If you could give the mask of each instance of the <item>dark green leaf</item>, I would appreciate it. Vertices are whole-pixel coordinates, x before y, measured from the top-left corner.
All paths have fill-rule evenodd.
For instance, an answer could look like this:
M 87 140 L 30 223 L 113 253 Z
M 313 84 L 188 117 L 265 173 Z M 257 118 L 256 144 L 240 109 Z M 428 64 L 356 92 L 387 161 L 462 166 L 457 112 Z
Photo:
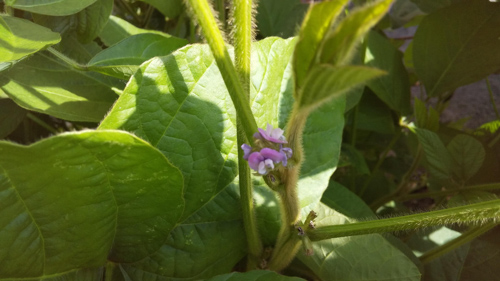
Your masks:
M 258 29 L 263 37 L 275 36 L 279 36 L 283 38 L 294 36 L 307 10 L 308 5 L 303 3 L 299 0 L 274 0 L 270 1 L 260 1 L 257 10 L 256 20 Z
M 413 262 L 404 254 L 391 244 L 379 234 L 371 234 L 369 235 L 355 236 L 318 241 L 313 243 L 313 255 L 309 257 L 299 252 L 300 253 L 296 256 L 323 280 L 392 280 L 396 281 L 413 280 L 420 280 L 420 272 Z M 316 222 L 317 226 L 344 224 L 354 221 L 322 204 L 315 205 L 302 209 L 303 218 L 310 210 L 314 210 L 318 215 Z
M 4 138 L 14 131 L 23 120 L 27 114 L 26 110 L 20 107 L 11 100 L 7 99 L 0 98 L 0 139 Z
M 147 3 L 151 5 L 157 9 L 166 17 L 170 19 L 177 17 L 183 10 L 183 1 L 181 0 L 140 0 Z
M 329 1 L 312 5 L 307 13 L 299 33 L 299 38 L 294 53 L 293 63 L 294 67 L 296 84 L 297 89 L 302 87 L 309 71 L 316 61 L 317 52 L 324 37 L 328 31 L 332 23 L 342 10 L 342 7 L 349 1 L 345 0 L 339 1 Z M 276 3 L 273 1 L 267 1 L 263 3 Z
M 385 72 L 378 69 L 362 66 L 349 65 L 336 67 L 324 64 L 326 65 L 316 65 L 309 73 L 304 83 L 304 85 L 300 90 L 297 101 L 301 108 L 314 108 L 337 96 L 341 95 L 350 90 L 370 80 L 385 74 Z
M 188 43 L 187 40 L 175 37 L 167 37 L 157 34 L 145 33 L 147 34 L 139 34 L 131 36 L 110 47 L 99 53 L 89 61 L 88 65 L 90 70 L 124 79 L 128 79 L 139 67 L 143 62 L 156 56 L 167 55 L 177 49 L 184 46 Z
M 500 5 L 488 1 L 474 0 L 472 1 L 464 1 L 438 11 L 424 18 L 415 34 L 413 52 L 415 71 L 425 86 L 429 96 L 439 96 L 458 87 L 480 80 L 499 69 L 500 61 L 500 40 L 497 40 L 500 36 Z
M 367 89 L 364 93 L 362 98 L 359 104 L 359 109 L 356 122 L 356 128 L 358 129 L 385 134 L 391 134 L 395 132 L 395 122 L 390 108 L 384 103 L 375 95 L 371 91 Z
M 448 145 L 447 148 L 453 160 L 453 172 L 461 179 L 465 181 L 471 178 L 481 167 L 485 159 L 485 150 L 480 142 L 474 138 L 468 135 L 461 134 L 454 137 Z
M 344 143 L 342 146 L 342 157 L 344 157 L 347 159 L 348 165 L 352 166 L 355 171 L 356 171 L 356 175 L 366 175 L 370 174 L 370 171 L 362 154 L 353 146 L 349 144 Z
M 61 39 L 58 33 L 53 32 L 48 29 L 23 19 L 8 16 L 4 15 L 0 15 L 0 71 L 8 68 L 19 60 L 25 57 L 49 46 L 58 43 Z
M 431 13 L 435 11 L 448 6 L 452 4 L 453 3 L 461 1 L 459 0 L 410 0 L 413 2 L 424 12 L 429 13 Z
M 128 133 L 116 131 L 87 131 L 56 136 L 26 147 L 7 142 L 0 142 L 0 177 L 1 201 L 4 207 L 0 209 L 0 262 L 0 276 L 10 278 L 33 278 L 65 274 L 71 270 L 105 265 L 107 256 L 114 260 L 136 261 L 158 250 L 182 213 L 184 204 L 182 199 L 183 183 L 179 170 L 170 164 L 162 154 L 145 142 Z
M 381 76 L 368 82 L 367 84 L 373 92 L 391 108 L 403 115 L 409 114 L 410 110 L 410 87 L 408 75 L 405 67 L 402 62 L 403 56 L 385 37 L 376 32 L 372 31 L 368 35 L 366 40 L 367 44 L 366 48 L 365 61 L 366 65 L 386 71 L 387 75 Z
M 214 277 L 206 280 L 207 281 L 243 281 L 241 280 L 250 281 L 301 281 L 301 280 L 305 281 L 304 279 L 296 277 L 291 277 L 280 275 L 276 272 L 260 270 L 254 270 L 256 271 L 251 271 L 243 273 L 235 272 L 227 274 Z
M 415 131 L 419 141 L 425 153 L 426 158 L 428 166 L 430 173 L 434 176 L 439 180 L 446 180 L 450 179 L 452 175 L 453 165 L 452 158 L 450 154 L 437 134 L 431 131 L 425 129 L 415 128 Z
M 385 14 L 388 10 L 393 0 L 381 0 L 379 1 L 371 2 L 354 11 L 341 21 L 327 36 L 324 41 L 320 54 L 320 61 L 323 63 L 327 63 L 335 65 L 346 65 L 351 59 L 356 47 L 360 42 L 363 37 Z
M 35 1 L 31 0 L 5 0 L 5 4 L 14 8 L 31 12 L 41 14 L 55 16 L 64 16 L 74 14 L 82 10 L 98 0 L 81 0 L 77 1 L 67 0 L 39 0 Z
M 321 202 L 336 211 L 344 215 L 344 216 L 356 219 L 376 219 L 376 217 L 372 210 L 369 208 L 363 200 L 339 183 L 332 180 L 329 185 L 327 189 L 321 198 Z
M 40 53 L 25 61 L 18 63 L 15 68 L 0 75 L 0 86 L 4 92 L 18 104 L 27 109 L 52 115 L 65 120 L 99 122 L 110 108 L 117 96 L 111 89 L 111 85 L 105 84 L 102 79 L 89 72 L 79 72 L 45 54 Z
M 143 29 L 136 27 L 128 22 L 120 18 L 116 17 L 112 15 L 109 19 L 101 32 L 99 36 L 102 41 L 106 46 L 110 46 L 114 45 L 120 41 L 129 37 L 130 36 L 143 33 L 151 33 L 160 34 L 167 37 L 170 35 L 158 31 L 152 30 Z

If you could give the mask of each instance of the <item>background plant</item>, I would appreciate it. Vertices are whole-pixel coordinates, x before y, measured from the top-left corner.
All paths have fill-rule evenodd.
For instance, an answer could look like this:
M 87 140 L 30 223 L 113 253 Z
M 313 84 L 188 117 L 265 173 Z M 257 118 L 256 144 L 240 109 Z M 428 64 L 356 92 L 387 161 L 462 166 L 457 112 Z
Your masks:
M 498 161 L 496 119 L 474 132 L 458 124 L 441 124 L 439 118 L 456 88 L 485 78 L 493 112 L 498 112 L 489 76 L 498 70 L 499 4 L 477 0 L 464 2 L 414 1 L 327 1 L 310 5 L 295 1 L 261 1 L 258 6 L 250 1 L 215 1 L 213 10 L 205 0 L 173 1 L 128 1 L 94 0 L 70 2 L 8 0 L 1 2 L 0 35 L 0 136 L 7 140 L 0 142 L 0 278 L 7 280 L 178 280 L 242 280 L 338 280 L 442 280 L 495 279 L 498 244 L 495 239 L 499 205 L 496 198 Z M 243 143 L 253 145 L 253 134 L 268 124 L 285 129 L 286 145 L 294 151 L 288 165 L 271 171 L 264 176 L 252 176 L 240 148 Z M 418 27 L 413 38 L 389 38 L 384 31 L 404 25 Z M 399 50 L 402 39 L 413 39 L 403 55 Z M 410 86 L 419 84 L 422 93 L 410 96 Z M 431 212 L 393 217 L 422 210 Z

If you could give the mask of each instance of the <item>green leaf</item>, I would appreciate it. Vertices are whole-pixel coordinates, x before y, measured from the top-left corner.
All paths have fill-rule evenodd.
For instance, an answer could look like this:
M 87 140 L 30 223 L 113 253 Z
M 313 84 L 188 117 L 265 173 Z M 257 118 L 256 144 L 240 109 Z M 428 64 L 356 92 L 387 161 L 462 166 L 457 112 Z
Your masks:
M 255 271 L 244 272 L 246 273 L 235 272 L 214 277 L 206 280 L 207 281 L 239 281 L 243 280 L 248 281 L 296 281 L 305 280 L 301 278 L 284 276 L 272 271 L 254 270 Z
M 39 0 L 35 1 L 31 0 L 5 0 L 5 4 L 14 8 L 35 13 L 54 16 L 64 16 L 74 14 L 82 10 L 98 0 L 81 0 L 77 1 L 67 0 Z
M 382 76 L 372 80 L 367 83 L 368 87 L 382 100 L 392 109 L 403 115 L 410 114 L 410 87 L 408 75 L 405 67 L 402 62 L 403 58 L 402 53 L 397 49 L 384 37 L 376 32 L 372 31 L 368 33 L 366 41 L 365 65 L 386 71 L 387 75 Z
M 111 85 L 107 84 L 103 80 L 92 73 L 77 71 L 43 53 L 39 53 L 28 60 L 17 64 L 15 68 L 7 72 L 0 74 L 0 88 L 19 105 L 27 109 L 51 115 L 65 120 L 99 122 L 110 108 L 117 96 L 111 89 Z
M 258 3 L 256 19 L 258 30 L 263 37 L 276 36 L 286 38 L 294 36 L 308 8 L 308 5 L 303 3 L 299 0 L 273 0 L 271 1 L 261 1 Z
M 53 32 L 48 29 L 23 19 L 8 16 L 4 15 L 0 15 L 0 71 L 10 67 L 13 64 L 25 57 L 49 46 L 58 43 L 61 39 L 58 33 Z
M 293 62 L 294 66 L 296 87 L 298 90 L 302 87 L 309 71 L 313 66 L 316 61 L 317 52 L 324 37 L 328 31 L 332 23 L 342 10 L 343 6 L 349 1 L 346 0 L 339 1 L 329 1 L 312 5 L 310 7 L 305 17 L 299 32 L 299 38 L 294 53 Z M 274 1 L 266 1 L 263 3 L 277 3 Z
M 431 174 L 440 180 L 449 180 L 452 175 L 453 166 L 452 157 L 437 134 L 431 131 L 425 129 L 415 128 L 415 132 L 420 143 L 425 153 L 426 158 L 429 170 Z
M 439 120 L 440 116 L 439 112 L 430 106 L 427 110 L 427 105 L 422 101 L 416 97 L 414 99 L 414 111 L 416 122 L 417 127 L 427 129 L 434 132 L 438 132 L 440 125 Z
M 473 137 L 464 134 L 460 134 L 453 138 L 448 145 L 447 148 L 453 160 L 453 171 L 458 177 L 464 181 L 469 179 L 476 174 L 481 167 L 485 159 L 485 150 L 482 144 L 477 140 Z
M 151 5 L 160 11 L 163 15 L 169 19 L 171 19 L 177 17 L 183 10 L 183 4 L 182 0 L 140 0 L 147 3 Z
M 448 6 L 452 4 L 453 3 L 459 2 L 461 0 L 410 0 L 413 2 L 424 12 L 427 13 L 431 13 L 435 11 Z
M 328 186 L 327 190 L 326 190 L 321 199 L 321 202 L 325 204 L 325 205 L 347 217 L 355 219 L 376 219 L 376 217 L 372 210 L 369 208 L 363 200 L 341 184 L 332 180 Z
M 33 18 L 35 22 L 49 28 L 54 31 L 61 33 L 64 38 L 74 34 L 80 43 L 89 43 L 97 37 L 107 22 L 113 7 L 113 0 L 97 0 L 96 2 L 79 12 L 78 13 L 66 16 L 52 16 L 36 14 L 33 14 Z
M 143 33 L 149 33 L 160 34 L 168 38 L 170 35 L 159 31 L 143 29 L 136 27 L 125 20 L 112 15 L 109 18 L 109 19 L 99 35 L 99 36 L 102 41 L 106 46 L 110 46 L 114 45 L 120 41 L 129 37 L 130 36 Z
M 130 262 L 140 259 L 158 250 L 182 213 L 183 204 L 182 195 L 183 187 L 182 176 L 177 168 L 171 165 L 162 154 L 145 142 L 128 133 L 116 131 L 86 131 L 56 136 L 36 143 L 30 146 L 21 146 L 7 142 L 0 142 L 0 195 L 5 207 L 0 210 L 0 246 L 3 250 L 0 254 L 0 276 L 10 278 L 35 278 L 65 274 L 70 270 L 102 266 L 109 254 L 110 259 Z
M 332 29 L 324 40 L 320 54 L 320 59 L 321 63 L 327 63 L 335 65 L 346 65 L 351 59 L 356 47 L 360 42 L 363 37 L 385 14 L 388 10 L 393 0 L 381 0 L 379 1 L 371 2 L 354 11 L 345 18 L 333 29 Z
M 0 98 L 0 139 L 3 139 L 16 129 L 18 126 L 24 119 L 26 115 L 27 111 L 16 104 L 10 99 L 6 99 Z
M 349 90 L 362 84 L 370 80 L 385 74 L 385 72 L 378 69 L 362 66 L 349 65 L 336 67 L 324 64 L 322 65 L 316 65 L 309 73 L 304 83 L 304 85 L 299 91 L 297 102 L 298 102 L 301 108 L 314 108 L 322 104 L 335 97 L 343 94 Z
M 323 280 L 392 280 L 396 281 L 411 280 L 420 280 L 420 272 L 413 262 L 406 256 L 379 234 L 371 234 L 369 235 L 355 236 L 318 241 L 313 243 L 313 255 L 309 257 L 299 252 L 297 258 L 310 268 L 313 272 Z M 302 210 L 303 218 L 310 210 L 314 210 L 318 215 L 316 222 L 317 226 L 345 224 L 354 221 L 320 203 L 315 206 L 306 207 Z
M 356 124 L 356 128 L 362 130 L 384 134 L 393 134 L 395 131 L 395 122 L 392 113 L 391 109 L 369 90 L 367 89 L 364 93 L 362 98 L 359 104 L 359 109 Z
M 370 174 L 370 171 L 362 154 L 353 146 L 349 144 L 344 143 L 342 146 L 342 157 L 344 157 L 347 159 L 348 165 L 352 166 L 355 171 L 356 176 L 357 175 L 366 175 Z
M 167 37 L 157 34 L 145 33 L 147 34 L 139 34 L 131 36 L 108 48 L 99 53 L 89 61 L 88 65 L 89 69 L 94 71 L 124 79 L 128 79 L 139 67 L 143 62 L 156 56 L 167 55 L 175 50 L 188 44 L 187 40 L 175 37 Z
M 439 10 L 423 19 L 414 37 L 413 55 L 415 71 L 425 86 L 428 95 L 432 97 L 442 95 L 446 92 L 482 79 L 497 70 L 500 63 L 500 53 L 496 50 L 500 49 L 500 28 L 500 5 L 486 1 L 463 1 L 449 7 Z

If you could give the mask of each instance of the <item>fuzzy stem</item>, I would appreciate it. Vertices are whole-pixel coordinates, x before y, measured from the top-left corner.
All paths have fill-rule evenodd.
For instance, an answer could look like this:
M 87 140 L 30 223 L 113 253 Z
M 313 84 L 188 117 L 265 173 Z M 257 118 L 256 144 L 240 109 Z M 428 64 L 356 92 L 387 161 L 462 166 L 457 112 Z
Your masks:
M 418 258 L 420 261 L 425 264 L 463 245 L 469 242 L 488 231 L 498 224 L 495 222 L 490 222 L 486 224 L 478 227 L 474 227 L 469 230 L 458 237 L 446 243 L 427 252 Z
M 196 19 L 201 27 L 208 44 L 214 56 L 224 81 L 228 90 L 237 113 L 239 116 L 247 138 L 249 140 L 253 139 L 253 134 L 259 130 L 254 117 L 249 105 L 249 100 L 245 93 L 243 86 L 239 79 L 226 47 L 224 40 L 214 16 L 211 7 L 206 0 L 186 0 L 187 4 L 191 7 Z
M 246 160 L 244 160 L 242 151 L 238 149 L 238 156 L 240 199 L 242 209 L 244 226 L 247 237 L 247 241 L 249 256 L 247 266 L 249 270 L 257 268 L 258 261 L 261 257 L 263 250 L 257 227 L 253 202 L 253 188 L 250 169 Z M 235 66 L 247 98 L 250 94 L 250 58 L 252 35 L 252 25 L 251 20 L 252 8 L 252 4 L 251 0 L 234 0 L 235 28 L 234 32 L 235 50 Z M 244 143 L 248 142 L 238 116 L 237 130 L 238 148 Z M 218 1 L 219 8 L 223 5 L 224 1 Z M 221 14 L 223 10 L 218 13 Z
M 319 227 L 307 232 L 308 237 L 313 241 L 318 241 L 332 238 L 377 233 L 390 232 L 428 227 L 438 225 L 458 223 L 462 224 L 473 223 L 484 223 L 492 221 L 497 222 L 500 218 L 500 199 L 489 201 L 430 212 L 392 218 L 362 222 L 340 225 Z
M 293 152 L 290 162 L 291 167 L 284 170 L 281 176 L 281 181 L 285 184 L 278 191 L 281 201 L 282 224 L 270 262 L 269 269 L 279 271 L 286 267 L 292 260 L 300 248 L 301 241 L 295 232 L 295 223 L 299 220 L 300 208 L 297 192 L 297 187 L 298 177 L 303 159 L 302 136 L 304 127 L 306 123 L 309 111 L 299 109 L 295 107 L 291 115 L 287 128 L 287 137 L 288 143 Z

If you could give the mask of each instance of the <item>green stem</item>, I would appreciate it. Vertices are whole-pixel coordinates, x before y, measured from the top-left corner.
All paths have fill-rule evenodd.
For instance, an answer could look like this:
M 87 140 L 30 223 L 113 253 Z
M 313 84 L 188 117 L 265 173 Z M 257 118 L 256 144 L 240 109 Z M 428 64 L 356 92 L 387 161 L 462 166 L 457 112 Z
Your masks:
M 374 174 L 378 171 L 380 167 L 386 158 L 387 155 L 399 138 L 401 134 L 401 130 L 397 130 L 399 131 L 394 135 L 389 144 L 384 151 L 378 160 L 376 164 L 370 174 L 370 175 L 365 181 L 359 193 L 358 193 L 360 197 L 362 197 L 366 191 L 367 188 L 373 178 Z
M 318 241 L 333 238 L 348 236 L 361 235 L 375 233 L 391 232 L 404 230 L 415 229 L 439 225 L 458 223 L 465 224 L 480 223 L 484 223 L 492 221 L 498 221 L 500 218 L 500 199 L 489 201 L 446 209 L 424 213 L 385 219 L 354 223 L 348 224 L 319 227 L 315 229 L 308 231 L 307 234 L 312 241 Z
M 246 160 L 244 160 L 242 151 L 238 149 L 238 156 L 240 199 L 242 209 L 244 226 L 247 237 L 247 241 L 249 256 L 247 266 L 247 270 L 256 269 L 262 256 L 263 248 L 257 228 L 253 200 L 253 188 L 250 169 Z M 234 31 L 235 41 L 235 67 L 240 79 L 247 98 L 250 96 L 250 58 L 252 35 L 252 22 L 251 14 L 252 4 L 251 0 L 234 0 L 234 6 L 235 20 L 235 24 L 238 28 Z M 237 132 L 238 147 L 249 141 L 246 137 L 238 115 Z M 224 0 L 218 0 L 219 17 L 225 14 Z
M 55 56 L 64 62 L 68 65 L 76 69 L 77 70 L 83 71 L 87 71 L 88 69 L 88 67 L 84 65 L 80 64 L 72 59 L 68 57 L 62 53 L 58 51 L 52 47 L 48 47 L 47 50 L 48 51 Z
M 216 0 L 215 5 L 217 9 L 219 22 L 222 24 L 222 28 L 223 30 L 227 30 L 226 16 L 225 1 L 226 0 Z M 236 20 L 238 20 L 237 18 Z M 251 1 L 250 2 L 251 4 Z M 235 4 L 236 6 L 236 3 Z M 250 6 L 251 8 L 251 5 Z
M 496 115 L 497 119 L 500 120 L 500 115 L 495 102 L 494 98 L 493 93 L 490 82 L 487 76 L 485 80 L 486 82 L 487 87 L 489 94 L 490 100 L 491 102 Z
M 396 201 L 401 202 L 417 199 L 447 196 L 456 194 L 462 192 L 466 191 L 483 190 L 495 190 L 500 189 L 500 183 L 492 183 L 490 184 L 486 184 L 469 186 L 463 187 L 459 189 L 448 190 L 436 191 L 426 192 L 420 193 L 410 194 L 396 198 L 395 199 Z
M 476 227 L 473 227 L 469 230 L 465 232 L 460 236 L 446 243 L 427 252 L 419 257 L 420 261 L 425 264 L 467 243 L 473 240 L 477 237 L 483 234 L 493 228 L 499 223 L 496 222 L 490 222 L 484 225 Z
M 105 271 L 105 276 L 104 281 L 109 281 L 113 280 L 113 273 L 115 266 L 115 264 L 111 262 L 108 261 L 106 264 Z
M 36 123 L 50 132 L 54 134 L 56 134 L 59 132 L 51 126 L 49 125 L 45 122 L 33 114 L 29 112 L 27 113 L 27 117 Z
M 229 55 L 222 35 L 219 29 L 211 8 L 206 0 L 185 0 L 192 9 L 195 16 L 201 27 L 208 44 L 210 47 L 221 73 L 223 79 L 227 87 L 236 111 L 239 116 L 248 141 L 253 139 L 253 134 L 259 130 L 254 117 L 249 105 L 249 100 L 241 83 Z

